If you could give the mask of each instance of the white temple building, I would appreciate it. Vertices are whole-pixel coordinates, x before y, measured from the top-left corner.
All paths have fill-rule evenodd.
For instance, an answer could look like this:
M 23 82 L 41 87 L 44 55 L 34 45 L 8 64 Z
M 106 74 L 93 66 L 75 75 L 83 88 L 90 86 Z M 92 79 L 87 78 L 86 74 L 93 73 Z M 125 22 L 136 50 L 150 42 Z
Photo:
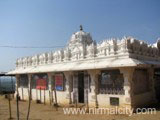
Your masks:
M 128 107 L 133 108 L 155 102 L 159 99 L 156 91 L 160 90 L 160 76 L 159 72 L 160 62 L 160 44 L 159 40 L 155 45 L 150 45 L 143 41 L 136 39 L 132 37 L 124 37 L 121 39 L 115 39 L 103 40 L 102 42 L 98 43 L 92 39 L 91 33 L 84 32 L 81 25 L 79 32 L 73 33 L 68 43 L 65 48 L 47 53 L 39 54 L 32 56 L 25 57 L 17 59 L 16 64 L 16 68 L 8 73 L 16 75 L 16 85 L 17 91 L 21 99 L 27 100 L 29 98 L 29 94 L 28 90 L 31 89 L 31 96 L 32 100 L 38 100 L 42 102 L 46 101 L 47 102 L 58 103 L 58 105 L 81 104 L 86 105 L 90 107 L 113 107 L 111 106 Z

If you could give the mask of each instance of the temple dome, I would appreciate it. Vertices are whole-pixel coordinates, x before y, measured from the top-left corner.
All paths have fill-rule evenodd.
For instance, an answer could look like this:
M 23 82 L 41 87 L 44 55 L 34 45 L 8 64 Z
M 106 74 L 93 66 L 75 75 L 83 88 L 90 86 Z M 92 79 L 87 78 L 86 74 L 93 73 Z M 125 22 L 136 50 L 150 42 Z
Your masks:
M 77 45 L 81 44 L 82 45 L 86 45 L 84 46 L 91 44 L 93 41 L 91 36 L 90 33 L 84 32 L 82 26 L 80 26 L 80 31 L 77 32 L 72 34 L 71 38 L 69 42 L 69 46 Z

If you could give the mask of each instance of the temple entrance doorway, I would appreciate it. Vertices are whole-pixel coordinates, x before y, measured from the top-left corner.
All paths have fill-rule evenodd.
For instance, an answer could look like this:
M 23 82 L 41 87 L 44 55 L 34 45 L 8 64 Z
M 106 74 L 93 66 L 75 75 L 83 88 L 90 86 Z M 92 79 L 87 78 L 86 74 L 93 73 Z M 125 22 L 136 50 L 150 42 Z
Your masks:
M 156 98 L 160 103 L 160 91 L 159 93 L 160 89 L 160 68 L 156 68 L 154 71 L 154 76 L 155 82 L 154 80 L 155 84 L 154 82 L 155 86 L 155 90 Z
M 84 103 L 84 72 L 79 72 L 78 75 L 78 102 L 80 103 Z

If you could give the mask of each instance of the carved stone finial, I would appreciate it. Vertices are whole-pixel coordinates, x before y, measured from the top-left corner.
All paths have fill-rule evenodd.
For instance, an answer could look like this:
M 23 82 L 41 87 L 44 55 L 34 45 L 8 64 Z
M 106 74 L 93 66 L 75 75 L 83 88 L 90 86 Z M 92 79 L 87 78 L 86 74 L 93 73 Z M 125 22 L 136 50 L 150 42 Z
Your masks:
M 80 31 L 83 31 L 83 27 L 84 26 L 80 25 Z

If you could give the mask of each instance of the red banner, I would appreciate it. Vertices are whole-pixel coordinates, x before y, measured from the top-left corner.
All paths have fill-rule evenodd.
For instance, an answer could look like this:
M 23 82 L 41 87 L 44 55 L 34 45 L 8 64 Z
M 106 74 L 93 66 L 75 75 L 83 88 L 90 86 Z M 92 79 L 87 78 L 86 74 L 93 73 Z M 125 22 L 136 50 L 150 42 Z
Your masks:
M 56 75 L 55 76 L 55 82 L 56 90 L 63 90 L 63 75 L 62 74 L 58 74 Z
M 47 84 L 46 79 L 37 79 L 37 82 L 36 89 L 46 89 Z

